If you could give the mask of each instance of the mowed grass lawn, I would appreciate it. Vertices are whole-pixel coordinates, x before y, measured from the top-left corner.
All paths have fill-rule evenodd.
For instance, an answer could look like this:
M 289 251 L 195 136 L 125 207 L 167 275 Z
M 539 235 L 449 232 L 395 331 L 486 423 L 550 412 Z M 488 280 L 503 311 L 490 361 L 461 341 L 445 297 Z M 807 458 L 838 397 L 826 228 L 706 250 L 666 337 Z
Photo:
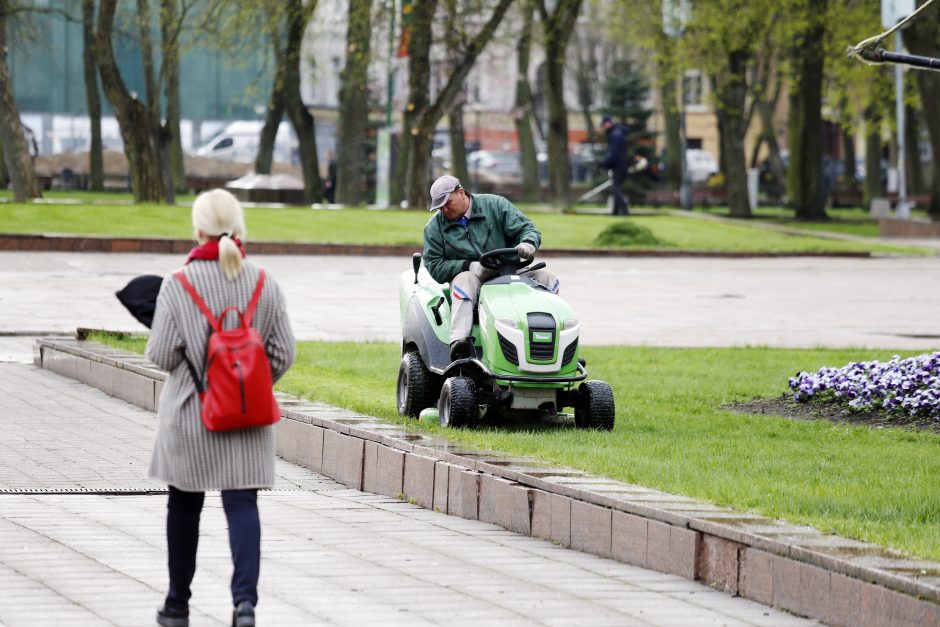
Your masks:
M 926 254 L 923 249 L 883 245 L 876 242 L 846 242 L 772 232 L 744 221 L 739 224 L 695 219 L 674 215 L 656 214 L 622 218 L 599 215 L 570 215 L 530 212 L 543 235 L 543 248 L 592 248 L 599 233 L 618 220 L 629 220 L 646 227 L 663 243 L 657 248 L 681 250 L 775 253 L 811 252 L 860 252 Z M 423 228 L 429 217 L 427 212 L 392 210 L 380 211 L 360 209 L 316 210 L 305 208 L 253 208 L 245 209 L 250 241 L 274 241 L 365 244 L 421 245 Z M 59 204 L 25 204 L 1 203 L 0 208 L 0 233 L 32 233 L 188 239 L 192 237 L 189 207 L 157 205 Z
M 853 360 L 890 359 L 891 351 L 748 349 L 667 349 L 643 347 L 584 347 L 590 377 L 610 382 L 618 405 L 616 427 L 612 432 L 594 432 L 537 423 L 506 423 L 446 431 L 447 437 L 473 446 L 531 456 L 613 478 L 816 527 L 823 530 L 908 551 L 929 558 L 940 559 L 940 436 L 893 428 L 879 429 L 769 416 L 745 415 L 721 409 L 725 403 L 761 397 L 775 397 L 787 391 L 787 379 L 798 371 L 843 365 Z M 397 416 L 395 390 L 400 348 L 395 344 L 302 342 L 295 365 L 277 387 L 283 391 L 345 407 L 440 434 L 445 430 Z

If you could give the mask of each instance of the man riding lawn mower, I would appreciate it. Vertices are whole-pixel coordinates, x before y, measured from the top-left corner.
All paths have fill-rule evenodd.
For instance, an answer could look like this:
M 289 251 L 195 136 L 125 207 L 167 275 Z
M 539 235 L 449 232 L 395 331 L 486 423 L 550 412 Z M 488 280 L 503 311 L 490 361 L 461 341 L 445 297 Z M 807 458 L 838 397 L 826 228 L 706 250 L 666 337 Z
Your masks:
M 557 295 L 559 282 L 541 263 L 530 265 L 542 239 L 535 225 L 506 199 L 497 195 L 469 194 L 454 176 L 442 176 L 431 187 L 431 211 L 437 211 L 424 228 L 424 254 L 415 254 L 411 271 L 404 272 L 400 285 L 402 332 L 402 355 L 397 387 L 398 413 L 415 417 L 424 409 L 437 406 L 442 427 L 467 425 L 484 416 L 506 411 L 554 417 L 563 407 L 574 407 L 577 427 L 611 430 L 615 419 L 614 399 L 609 385 L 601 381 L 586 381 L 585 361 L 578 357 L 579 322 L 570 307 Z

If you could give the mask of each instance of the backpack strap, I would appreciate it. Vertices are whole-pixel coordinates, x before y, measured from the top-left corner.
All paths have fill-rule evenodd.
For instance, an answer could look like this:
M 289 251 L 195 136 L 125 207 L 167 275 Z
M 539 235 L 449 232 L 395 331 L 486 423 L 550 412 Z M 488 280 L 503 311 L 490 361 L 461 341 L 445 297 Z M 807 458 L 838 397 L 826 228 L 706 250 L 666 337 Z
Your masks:
M 264 269 L 260 269 L 259 276 L 254 292 L 244 314 L 243 323 L 246 326 L 250 326 L 251 322 L 259 301 L 265 279 L 265 273 Z
M 176 271 L 174 276 L 181 284 L 204 315 L 208 320 L 210 325 L 215 333 L 220 331 L 219 322 L 208 307 L 195 289 L 185 276 L 182 271 Z

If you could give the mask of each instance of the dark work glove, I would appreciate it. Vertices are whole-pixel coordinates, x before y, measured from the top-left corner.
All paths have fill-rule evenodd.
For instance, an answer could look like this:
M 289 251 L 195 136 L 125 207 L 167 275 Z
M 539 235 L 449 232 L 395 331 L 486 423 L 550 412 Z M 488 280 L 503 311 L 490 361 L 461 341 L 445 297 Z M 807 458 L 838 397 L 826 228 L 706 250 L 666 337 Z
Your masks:
M 519 256 L 520 260 L 524 261 L 532 258 L 536 251 L 536 249 L 534 245 L 528 242 L 522 242 L 516 246 L 516 250 Z

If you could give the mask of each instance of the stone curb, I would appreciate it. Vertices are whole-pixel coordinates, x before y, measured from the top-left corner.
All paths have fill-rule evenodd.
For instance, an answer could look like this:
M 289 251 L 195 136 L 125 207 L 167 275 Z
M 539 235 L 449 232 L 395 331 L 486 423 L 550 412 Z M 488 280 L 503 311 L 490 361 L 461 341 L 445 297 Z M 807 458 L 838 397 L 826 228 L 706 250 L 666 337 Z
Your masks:
M 518 533 L 550 540 L 570 548 L 702 582 L 727 592 L 836 625 L 940 625 L 940 563 L 910 557 L 880 547 L 666 493 L 528 459 L 468 450 L 447 440 L 321 403 L 279 394 L 284 418 L 277 426 L 277 452 L 282 458 L 333 478 L 351 488 L 409 500 L 422 507 L 495 524 Z M 141 356 L 77 340 L 39 339 L 34 354 L 36 365 L 79 380 L 151 411 L 156 410 L 166 374 Z
M 0 251 L 104 252 L 111 253 L 187 254 L 193 246 L 192 240 L 182 240 L 147 238 L 117 238 L 47 234 L 0 234 Z M 638 249 L 549 249 L 539 250 L 539 257 L 615 257 L 750 258 L 824 257 L 847 258 L 875 258 L 874 254 L 867 252 L 815 252 L 763 253 Z M 348 256 L 408 256 L 421 250 L 420 245 L 380 245 L 250 241 L 248 246 L 252 254 L 269 255 L 325 255 Z

